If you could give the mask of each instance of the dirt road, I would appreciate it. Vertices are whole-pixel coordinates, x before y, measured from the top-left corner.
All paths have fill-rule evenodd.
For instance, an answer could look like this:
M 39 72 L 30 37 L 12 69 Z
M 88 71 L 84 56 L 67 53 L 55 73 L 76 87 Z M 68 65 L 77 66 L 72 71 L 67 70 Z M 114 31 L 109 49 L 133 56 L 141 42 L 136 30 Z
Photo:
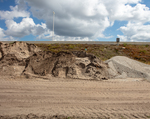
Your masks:
M 16 115 L 27 115 L 31 113 L 39 116 L 43 115 L 47 116 L 54 115 L 63 115 L 68 117 L 72 117 L 97 118 L 124 119 L 129 119 L 140 118 L 138 119 L 146 118 L 150 118 L 150 83 L 145 81 L 140 81 L 135 79 L 110 81 L 98 81 L 76 80 L 55 80 L 57 79 L 49 80 L 44 80 L 40 79 L 28 80 L 22 79 L 12 80 L 10 79 L 5 81 L 2 77 L 0 80 L 0 116 L 9 115 L 9 117 L 13 117 Z

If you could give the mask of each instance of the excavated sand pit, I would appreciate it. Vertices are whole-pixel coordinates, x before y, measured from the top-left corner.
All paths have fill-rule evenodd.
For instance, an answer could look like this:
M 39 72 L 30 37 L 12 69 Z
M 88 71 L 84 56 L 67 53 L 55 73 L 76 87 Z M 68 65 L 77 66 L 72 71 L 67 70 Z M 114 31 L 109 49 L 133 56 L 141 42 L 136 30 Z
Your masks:
M 107 65 L 104 63 L 98 58 L 85 52 L 61 52 L 57 53 L 46 51 L 40 51 L 40 49 L 34 45 L 25 43 L 23 42 L 16 42 L 12 44 L 8 44 L 0 43 L 1 51 L 0 49 L 1 55 L 0 63 L 1 69 L 0 67 L 1 74 L 0 72 L 1 75 L 20 76 L 25 76 L 28 78 L 34 77 L 47 78 L 47 79 L 52 77 L 65 78 L 79 79 L 100 80 L 104 80 L 108 79 Z

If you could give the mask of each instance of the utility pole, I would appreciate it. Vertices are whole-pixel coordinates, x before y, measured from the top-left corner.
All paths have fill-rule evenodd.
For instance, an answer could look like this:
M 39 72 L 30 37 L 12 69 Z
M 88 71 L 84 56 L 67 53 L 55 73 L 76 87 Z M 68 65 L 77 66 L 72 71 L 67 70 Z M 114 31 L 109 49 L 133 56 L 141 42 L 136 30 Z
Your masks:
M 53 10 L 53 42 L 54 40 L 54 22 L 55 12 Z

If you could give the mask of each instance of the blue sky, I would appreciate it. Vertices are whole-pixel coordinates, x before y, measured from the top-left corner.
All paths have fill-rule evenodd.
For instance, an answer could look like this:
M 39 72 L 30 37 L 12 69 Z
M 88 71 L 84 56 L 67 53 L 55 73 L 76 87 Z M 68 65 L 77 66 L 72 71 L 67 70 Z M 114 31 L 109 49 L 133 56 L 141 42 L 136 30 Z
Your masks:
M 0 0 L 0 41 L 11 41 L 15 40 L 22 41 L 53 41 L 51 40 L 60 41 L 115 41 L 117 37 L 121 38 L 121 41 L 144 42 L 150 42 L 150 0 L 92 0 L 94 1 L 88 0 L 62 0 L 64 1 L 56 0 L 55 1 L 49 0 Z M 53 33 L 53 11 L 55 11 L 55 22 L 54 39 L 52 39 Z

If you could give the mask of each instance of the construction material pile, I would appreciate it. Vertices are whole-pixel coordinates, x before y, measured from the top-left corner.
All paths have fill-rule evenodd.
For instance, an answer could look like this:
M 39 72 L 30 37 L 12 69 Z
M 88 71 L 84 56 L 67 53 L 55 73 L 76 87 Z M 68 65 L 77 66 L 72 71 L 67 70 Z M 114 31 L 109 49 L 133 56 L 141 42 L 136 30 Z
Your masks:
M 145 64 L 129 58 L 124 56 L 118 56 L 114 57 L 104 62 L 107 63 L 109 68 L 108 67 L 109 78 L 114 78 L 118 79 L 123 78 L 143 78 L 149 80 L 150 80 L 150 65 Z
M 63 51 L 56 53 L 48 51 L 41 51 L 40 48 L 33 44 L 29 44 L 24 42 L 16 42 L 9 44 L 0 42 L 0 75 L 2 76 L 6 76 L 17 77 L 24 76 L 28 78 L 34 77 L 45 78 L 47 79 L 55 77 L 62 78 L 80 79 L 99 80 L 113 79 L 130 78 L 144 78 L 150 80 L 150 65 L 145 64 L 131 59 L 124 56 L 117 56 L 110 59 L 104 62 L 95 56 L 82 51 L 75 51 L 71 52 Z
M 104 80 L 108 79 L 107 65 L 98 58 L 93 55 L 88 54 L 85 52 L 62 52 L 56 53 L 48 51 L 41 51 L 37 46 L 23 42 L 15 42 L 12 44 L 0 43 L 0 75 L 18 76 L 23 75 L 27 77 L 38 77 L 49 78 L 56 77 L 63 78 L 84 79 L 88 79 L 92 80 L 93 79 L 100 80 Z

